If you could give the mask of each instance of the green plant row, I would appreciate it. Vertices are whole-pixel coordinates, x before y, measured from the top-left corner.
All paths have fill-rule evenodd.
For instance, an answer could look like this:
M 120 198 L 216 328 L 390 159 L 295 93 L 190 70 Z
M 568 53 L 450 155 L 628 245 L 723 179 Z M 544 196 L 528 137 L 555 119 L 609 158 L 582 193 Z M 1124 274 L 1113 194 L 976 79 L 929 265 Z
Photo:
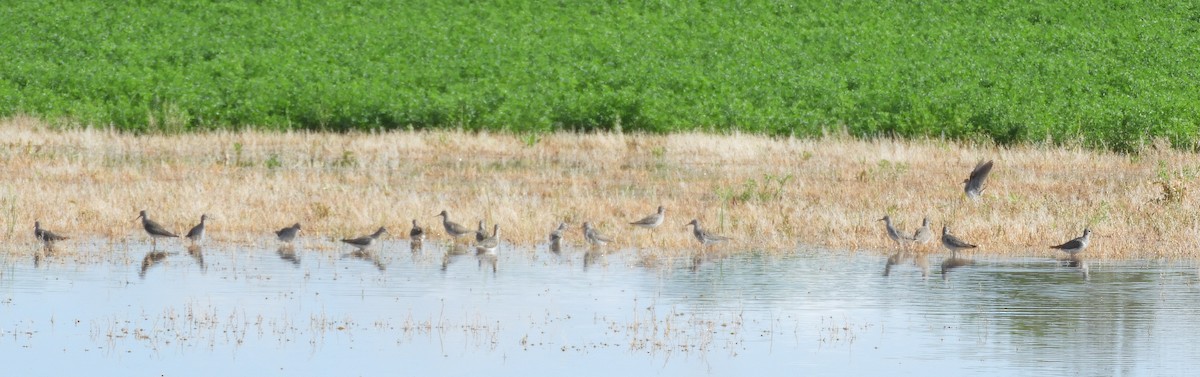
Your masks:
M 119 2 L 82 0 L 69 2 L 15 2 L 0 10 L 0 117 L 27 114 L 66 124 L 105 125 L 137 132 L 173 132 L 221 128 L 315 129 L 450 128 L 540 132 L 557 130 L 732 131 L 805 136 L 841 129 L 857 136 L 943 137 L 1008 143 L 1054 141 L 1129 151 L 1153 136 L 1168 138 L 1176 147 L 1196 148 L 1200 118 L 1200 5 L 1190 1 L 746 1 L 742 2 L 668 1 L 139 1 Z

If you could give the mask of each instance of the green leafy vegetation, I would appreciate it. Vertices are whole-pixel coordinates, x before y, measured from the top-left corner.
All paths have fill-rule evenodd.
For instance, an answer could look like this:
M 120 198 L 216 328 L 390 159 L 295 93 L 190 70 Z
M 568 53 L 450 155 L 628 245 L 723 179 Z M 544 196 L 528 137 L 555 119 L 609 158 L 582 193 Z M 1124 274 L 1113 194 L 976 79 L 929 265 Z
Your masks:
M 347 130 L 449 128 L 537 133 L 558 130 L 668 132 L 690 130 L 808 136 L 843 130 L 854 136 L 941 137 L 1009 143 L 1053 141 L 1121 151 L 1136 150 L 1149 139 L 1162 136 L 1178 148 L 1196 148 L 1200 127 L 1200 4 L 1182 1 L 1098 0 L 1071 2 L 752 1 L 744 2 L 626 1 L 463 2 L 459 1 L 161 1 L 85 2 L 17 2 L 0 11 L 0 60 L 0 116 L 28 114 L 66 125 L 103 125 L 136 132 L 177 132 L 224 128 Z

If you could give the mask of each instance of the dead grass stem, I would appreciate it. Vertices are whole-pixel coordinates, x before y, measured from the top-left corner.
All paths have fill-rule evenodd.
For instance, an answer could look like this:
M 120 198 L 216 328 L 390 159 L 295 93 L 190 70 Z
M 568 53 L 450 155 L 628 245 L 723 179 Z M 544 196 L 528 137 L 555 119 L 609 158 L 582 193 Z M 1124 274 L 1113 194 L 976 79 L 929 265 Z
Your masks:
M 742 250 L 794 250 L 798 245 L 891 252 L 892 244 L 877 219 L 889 213 L 901 229 L 911 232 L 926 215 L 937 230 L 948 223 L 958 236 L 981 245 L 985 254 L 1052 255 L 1047 247 L 1078 236 L 1086 225 L 1095 231 L 1090 255 L 1111 258 L 1197 257 L 1197 199 L 1191 196 L 1200 168 L 1196 154 L 1152 146 L 1135 155 L 1046 146 L 1005 147 L 955 144 L 939 140 L 862 140 L 836 136 L 813 140 L 746 135 L 675 134 L 671 135 L 551 134 L 530 140 L 519 135 L 441 131 L 331 134 L 304 132 L 210 132 L 180 135 L 135 135 L 99 129 L 56 131 L 31 118 L 0 120 L 0 240 L 31 243 L 34 220 L 58 232 L 76 237 L 145 238 L 134 218 L 141 209 L 171 229 L 182 233 L 208 213 L 212 242 L 256 240 L 295 222 L 303 223 L 302 237 L 336 238 L 365 234 L 382 225 L 403 236 L 414 217 L 437 239 L 446 237 L 434 215 L 445 208 L 454 220 L 470 226 L 480 219 L 503 225 L 505 242 L 523 245 L 541 244 L 561 220 L 573 225 L 567 240 L 581 244 L 580 223 L 590 221 L 603 233 L 618 237 L 618 245 L 668 250 L 698 248 L 683 224 L 696 217 L 712 232 L 733 237 L 734 243 L 718 247 Z M 966 202 L 960 182 L 982 158 L 997 161 L 982 202 Z M 654 212 L 659 204 L 667 207 L 666 223 L 652 233 L 626 224 Z

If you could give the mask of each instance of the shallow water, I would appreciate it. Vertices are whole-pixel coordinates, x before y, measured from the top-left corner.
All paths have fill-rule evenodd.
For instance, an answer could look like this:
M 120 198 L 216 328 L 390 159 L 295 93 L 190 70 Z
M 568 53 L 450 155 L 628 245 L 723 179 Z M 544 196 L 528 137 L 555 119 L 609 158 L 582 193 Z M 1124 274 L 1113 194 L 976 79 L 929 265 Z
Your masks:
M 979 259 L 961 267 L 942 269 L 944 254 L 927 256 L 928 272 L 906 260 L 884 272 L 887 258 L 868 253 L 801 251 L 785 255 L 750 252 L 723 259 L 654 261 L 627 250 L 598 257 L 582 250 L 500 249 L 498 258 L 478 257 L 472 251 L 448 257 L 439 243 L 413 254 L 407 242 L 385 242 L 380 251 L 360 255 L 347 249 L 287 251 L 250 246 L 211 247 L 198 253 L 160 244 L 165 253 L 153 253 L 143 244 L 76 244 L 35 260 L 33 251 L 9 250 L 0 262 L 0 363 L 32 367 L 25 375 L 135 374 L 198 375 L 460 375 L 493 373 L 535 375 L 742 375 L 747 371 L 769 375 L 919 375 L 1006 374 L 1156 375 L 1189 374 L 1199 359 L 1200 271 L 1193 262 L 1086 262 L 1086 270 L 1050 259 Z

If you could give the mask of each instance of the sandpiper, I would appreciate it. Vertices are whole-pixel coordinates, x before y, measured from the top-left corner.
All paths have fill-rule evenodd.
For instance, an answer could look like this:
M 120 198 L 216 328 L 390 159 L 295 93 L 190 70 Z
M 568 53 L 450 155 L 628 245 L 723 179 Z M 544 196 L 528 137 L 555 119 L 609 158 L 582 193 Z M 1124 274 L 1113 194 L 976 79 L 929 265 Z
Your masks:
M 977 248 L 977 245 L 971 244 L 966 242 L 951 234 L 947 226 L 944 225 L 942 235 L 942 245 L 952 252 L 952 259 L 958 251 Z
M 296 237 L 301 229 L 300 223 L 296 223 L 291 226 L 283 228 L 275 232 L 279 241 L 286 243 L 291 243 Z
M 923 219 L 922 226 L 915 231 L 912 239 L 918 244 L 924 245 L 929 243 L 932 239 L 932 234 L 931 230 L 929 226 L 929 221 L 927 217 Z
M 964 191 L 970 200 L 979 200 L 985 188 L 985 182 L 993 166 L 993 162 L 990 160 L 985 162 L 981 161 L 972 171 L 969 177 L 963 181 L 965 185 Z
M 447 234 L 456 239 L 471 233 L 474 231 L 457 223 L 449 221 L 448 212 L 444 210 L 436 216 L 441 216 L 443 219 L 443 225 Z
M 484 225 L 485 224 L 483 220 L 480 220 L 478 224 L 478 228 L 475 233 L 475 238 L 477 243 L 480 242 L 489 237 Z
M 202 214 L 201 218 L 200 223 L 192 228 L 185 236 L 194 243 L 196 243 L 203 240 L 205 235 L 205 223 L 207 218 L 207 214 Z
M 424 229 L 417 224 L 417 220 L 413 218 L 412 223 L 412 227 L 409 234 L 411 242 L 422 242 L 425 237 L 425 233 Z
M 897 243 L 897 246 L 902 247 L 909 241 L 911 241 L 911 239 L 904 235 L 899 233 L 894 227 L 892 223 L 889 215 L 885 215 L 883 218 L 876 220 L 885 222 L 885 226 L 888 237 Z
M 350 239 L 343 239 L 340 241 L 355 247 L 360 251 L 372 246 L 381 235 L 387 233 L 387 230 L 383 227 L 381 227 L 371 235 Z
M 697 219 L 692 219 L 689 223 L 685 224 L 685 228 L 688 226 L 693 226 L 693 233 L 695 237 L 703 246 L 707 246 L 718 243 L 724 242 L 730 239 L 727 237 L 712 234 L 703 229 Z
M 498 247 L 500 240 L 500 228 L 499 224 L 494 224 L 494 227 L 492 235 L 479 241 L 476 246 L 478 253 L 494 253 Z
M 141 210 L 138 217 L 134 220 L 141 219 L 144 230 L 151 236 L 152 242 L 152 247 L 156 248 L 156 242 L 157 238 L 178 238 L 179 236 L 169 231 L 159 224 L 148 218 L 146 210 Z
M 1068 253 L 1072 257 L 1086 249 L 1090 242 L 1090 237 L 1091 231 L 1086 227 L 1082 236 L 1071 240 L 1056 246 L 1051 246 L 1051 248 L 1061 250 Z
M 612 241 L 612 239 L 601 234 L 591 227 L 590 222 L 584 222 L 582 227 L 585 238 L 588 242 L 594 245 L 598 246 L 602 246 Z
M 649 229 L 653 229 L 657 227 L 663 223 L 664 219 L 665 209 L 663 206 L 659 206 L 656 213 L 645 217 L 635 222 L 631 222 L 630 224 L 638 227 Z
M 35 221 L 35 237 L 40 241 L 44 243 L 47 248 L 54 242 L 68 239 L 68 237 L 62 236 L 53 232 L 49 230 L 43 229 L 40 226 L 40 221 Z
M 553 244 L 559 244 L 563 238 L 564 232 L 568 227 L 565 222 L 561 222 L 557 228 L 549 234 L 549 241 Z

